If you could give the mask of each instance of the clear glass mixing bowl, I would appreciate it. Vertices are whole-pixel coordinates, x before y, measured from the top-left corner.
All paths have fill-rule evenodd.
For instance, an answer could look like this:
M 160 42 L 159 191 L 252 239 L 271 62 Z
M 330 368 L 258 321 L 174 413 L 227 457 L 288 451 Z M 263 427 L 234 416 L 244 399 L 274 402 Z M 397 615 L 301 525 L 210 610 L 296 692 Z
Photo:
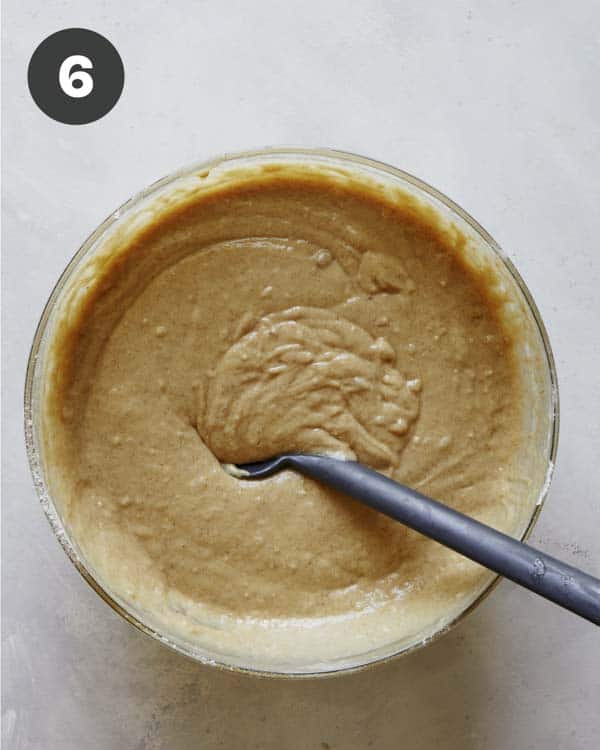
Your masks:
M 240 168 L 286 163 L 313 165 L 332 170 L 349 172 L 385 187 L 399 188 L 433 210 L 448 225 L 455 225 L 469 238 L 468 259 L 476 268 L 492 268 L 503 289 L 509 292 L 510 304 L 519 315 L 519 352 L 521 376 L 528 404 L 527 417 L 531 440 L 530 472 L 536 488 L 529 507 L 524 508 L 520 526 L 515 533 L 522 539 L 527 538 L 540 512 L 549 487 L 557 448 L 559 419 L 559 408 L 555 366 L 546 330 L 530 293 L 514 266 L 491 236 L 466 212 L 437 190 L 399 169 L 356 155 L 324 149 L 274 148 L 223 156 L 185 168 L 160 180 L 129 200 L 106 219 L 81 246 L 59 279 L 45 307 L 35 334 L 28 365 L 25 389 L 25 431 L 27 452 L 37 493 L 55 534 L 66 553 L 80 573 L 106 603 L 137 628 L 173 649 L 198 661 L 232 669 L 275 676 L 312 676 L 355 670 L 417 649 L 437 638 L 463 619 L 489 594 L 498 579 L 491 574 L 482 587 L 459 611 L 407 641 L 392 642 L 370 651 L 326 662 L 289 665 L 258 663 L 252 659 L 213 653 L 156 626 L 150 617 L 112 591 L 107 583 L 98 579 L 71 535 L 47 486 L 40 430 L 40 410 L 48 345 L 55 325 L 60 325 L 59 307 L 66 288 L 76 280 L 83 263 L 96 252 L 115 229 L 129 224 L 138 228 L 148 219 L 148 208 L 159 199 L 173 205 L 209 175 L 219 181 Z

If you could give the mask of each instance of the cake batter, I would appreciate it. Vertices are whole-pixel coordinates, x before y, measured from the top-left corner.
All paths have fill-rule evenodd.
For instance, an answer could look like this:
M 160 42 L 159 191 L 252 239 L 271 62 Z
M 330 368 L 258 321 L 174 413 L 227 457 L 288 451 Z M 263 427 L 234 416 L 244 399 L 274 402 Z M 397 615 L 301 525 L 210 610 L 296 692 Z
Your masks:
M 200 192 L 160 212 L 94 263 L 65 306 L 52 343 L 56 366 L 48 372 L 43 428 L 48 478 L 66 523 L 88 561 L 111 591 L 181 638 L 214 652 L 248 654 L 273 663 L 339 658 L 425 634 L 479 589 L 486 574 L 476 565 L 346 497 L 291 472 L 258 482 L 240 481 L 223 470 L 221 463 L 254 461 L 286 451 L 324 452 L 357 460 L 485 522 L 511 532 L 524 496 L 515 462 L 522 441 L 520 397 L 510 337 L 484 279 L 463 263 L 464 237 L 441 229 L 434 217 L 400 192 L 392 197 L 353 177 L 289 165 L 273 170 L 258 169 Z

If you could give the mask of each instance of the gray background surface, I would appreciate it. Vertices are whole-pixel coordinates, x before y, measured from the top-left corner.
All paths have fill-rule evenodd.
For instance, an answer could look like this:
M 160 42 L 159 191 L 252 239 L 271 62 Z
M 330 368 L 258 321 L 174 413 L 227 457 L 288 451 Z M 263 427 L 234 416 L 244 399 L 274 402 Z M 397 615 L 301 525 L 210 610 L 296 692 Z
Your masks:
M 600 692 L 600 635 L 597 629 L 505 582 L 460 628 L 421 652 L 365 673 L 320 681 L 276 682 L 205 669 L 172 653 L 127 625 L 86 586 L 61 551 L 38 505 L 27 468 L 22 435 L 22 389 L 28 349 L 45 300 L 64 265 L 88 233 L 129 195 L 176 167 L 226 151 L 274 144 L 323 145 L 359 152 L 401 167 L 440 188 L 478 218 L 513 258 L 539 303 L 556 355 L 562 398 L 562 431 L 557 474 L 533 541 L 554 554 L 600 575 L 600 253 L 600 7 L 596 1 L 467 2 L 292 2 L 211 0 L 207 2 L 6 0 L 4 32 L 3 421 L 3 747 L 18 750 L 184 750 L 200 748 L 336 748 L 585 749 L 598 747 Z M 69 26 L 86 26 L 108 36 L 122 54 L 126 71 L 125 91 L 115 109 L 95 125 L 72 127 L 51 121 L 34 106 L 26 87 L 26 66 L 35 47 L 48 34 Z

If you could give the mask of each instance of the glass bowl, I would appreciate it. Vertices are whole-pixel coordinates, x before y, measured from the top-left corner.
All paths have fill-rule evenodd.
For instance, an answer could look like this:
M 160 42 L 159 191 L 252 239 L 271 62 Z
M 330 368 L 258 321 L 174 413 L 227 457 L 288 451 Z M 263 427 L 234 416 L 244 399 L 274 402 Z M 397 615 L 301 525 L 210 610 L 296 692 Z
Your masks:
M 245 168 L 290 163 L 345 173 L 376 184 L 381 188 L 399 189 L 435 212 L 437 218 L 449 227 L 455 225 L 469 240 L 464 256 L 475 269 L 491 271 L 508 300 L 507 311 L 518 323 L 516 335 L 520 376 L 529 407 L 526 413 L 527 426 L 532 437 L 529 471 L 536 488 L 529 505 L 524 508 L 515 536 L 525 540 L 536 522 L 549 488 L 557 449 L 559 420 L 559 406 L 555 366 L 547 334 L 531 294 L 514 266 L 491 236 L 466 212 L 437 190 L 399 169 L 359 156 L 334 150 L 293 148 L 272 148 L 223 156 L 185 168 L 160 180 L 129 200 L 107 218 L 85 241 L 61 275 L 46 304 L 36 331 L 28 363 L 25 388 L 25 433 L 27 453 L 37 494 L 54 532 L 66 554 L 84 578 L 107 604 L 138 629 L 178 652 L 198 661 L 234 670 L 276 676 L 312 676 L 351 671 L 413 651 L 436 639 L 466 617 L 492 590 L 498 579 L 491 573 L 478 591 L 455 612 L 408 640 L 392 642 L 370 651 L 323 662 L 290 665 L 259 663 L 252 659 L 213 653 L 160 628 L 149 616 L 121 597 L 95 575 L 68 529 L 47 484 L 40 431 L 40 418 L 48 344 L 55 325 L 60 325 L 59 307 L 69 285 L 76 284 L 84 262 L 94 255 L 116 228 L 139 228 L 147 220 L 152 205 L 172 206 L 193 192 L 209 174 L 212 181 L 227 180 L 229 175 Z

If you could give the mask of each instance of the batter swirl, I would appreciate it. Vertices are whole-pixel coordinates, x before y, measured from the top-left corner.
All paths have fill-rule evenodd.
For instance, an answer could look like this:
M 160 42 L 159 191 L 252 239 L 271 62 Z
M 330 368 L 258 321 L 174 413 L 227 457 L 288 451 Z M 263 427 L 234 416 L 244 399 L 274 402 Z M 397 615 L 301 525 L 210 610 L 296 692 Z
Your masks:
M 239 463 L 266 458 L 286 451 L 327 453 L 361 461 L 376 468 L 389 471 L 398 465 L 402 449 L 409 438 L 409 431 L 418 414 L 420 381 L 407 381 L 396 368 L 396 353 L 384 337 L 374 338 L 358 326 L 328 310 L 298 307 L 262 317 L 255 327 L 232 346 L 220 361 L 208 387 L 206 411 L 198 424 L 200 434 L 216 456 L 226 463 Z

